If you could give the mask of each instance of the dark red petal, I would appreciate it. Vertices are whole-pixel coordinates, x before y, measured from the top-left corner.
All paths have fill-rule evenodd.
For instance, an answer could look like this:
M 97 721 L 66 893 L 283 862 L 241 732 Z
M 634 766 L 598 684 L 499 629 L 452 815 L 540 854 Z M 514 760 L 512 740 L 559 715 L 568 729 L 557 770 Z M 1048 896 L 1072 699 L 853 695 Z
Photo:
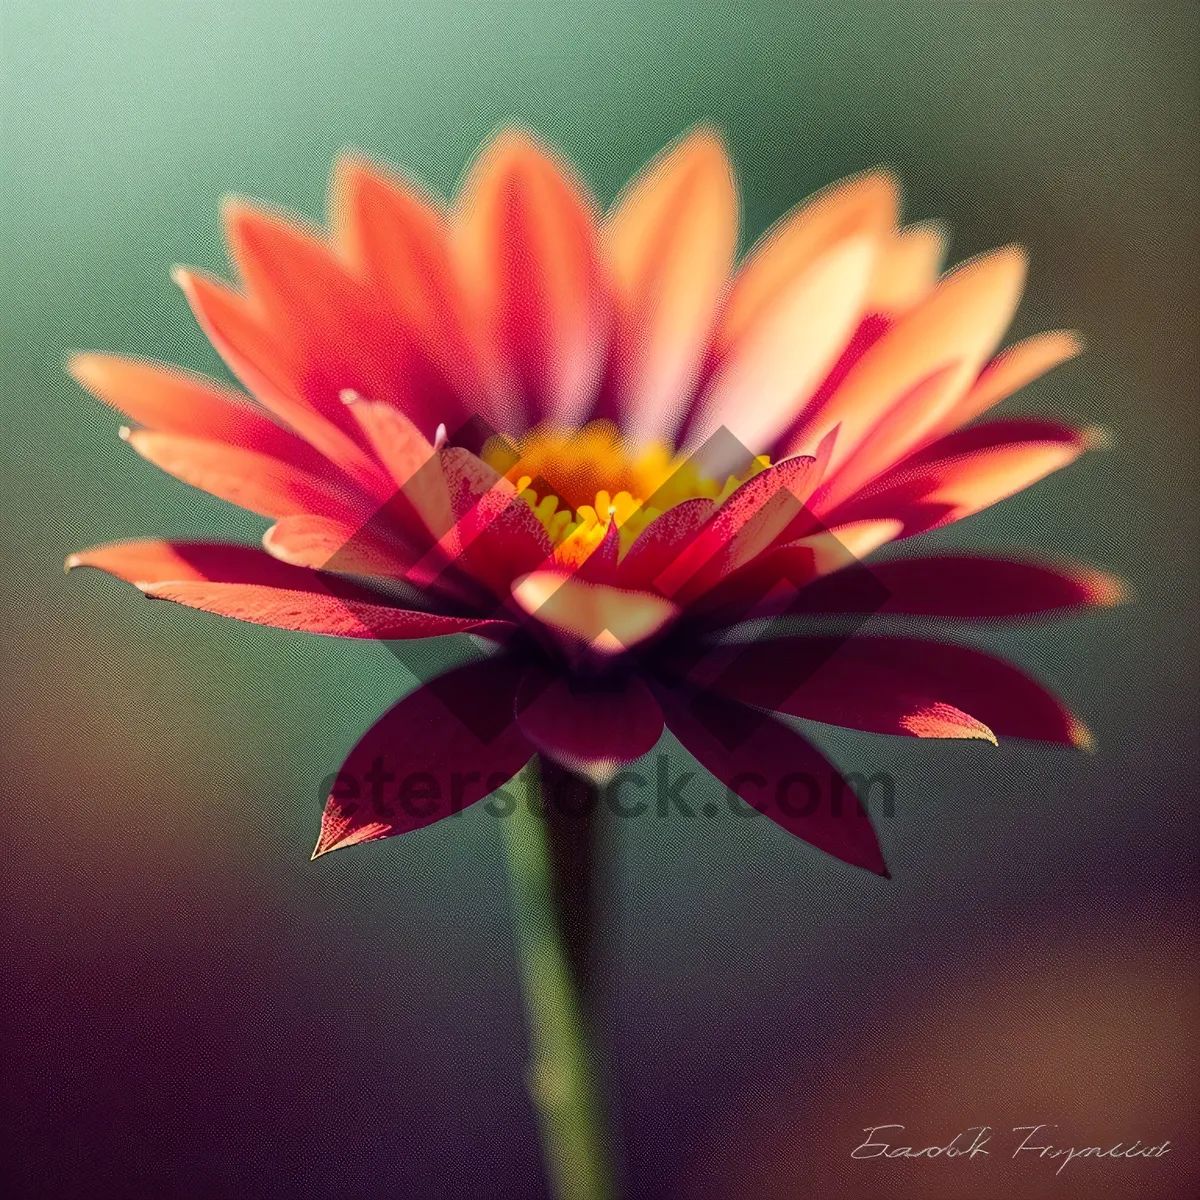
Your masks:
M 690 689 L 655 688 L 668 728 L 705 769 L 789 832 L 841 860 L 885 876 L 887 871 L 872 824 L 839 773 L 804 737 L 769 714 L 758 714 L 733 701 L 710 693 L 693 693 Z M 733 737 L 734 730 L 743 732 L 744 737 Z
M 1050 692 L 1011 664 L 967 646 L 919 639 L 858 636 L 781 638 L 721 649 L 693 671 L 704 683 L 744 701 L 805 718 L 875 732 L 924 736 L 1013 737 L 1087 748 L 1091 744 L 1087 729 Z M 950 709 L 975 720 L 964 724 Z
M 514 716 L 514 698 L 524 667 L 517 661 L 501 656 L 476 662 L 436 678 L 402 699 L 378 720 L 350 752 L 326 805 L 313 858 L 340 848 L 419 829 L 468 806 L 506 784 L 528 761 L 535 751 L 520 730 Z
M 663 729 L 662 714 L 650 690 L 635 675 L 614 680 L 582 680 L 532 667 L 521 682 L 516 701 L 517 718 L 526 736 L 538 748 L 566 768 L 591 775 L 597 768 L 630 762 L 648 752 L 658 741 Z
M 743 621 L 812 611 L 807 602 L 808 588 L 821 577 L 837 572 L 854 572 L 854 583 L 843 585 L 852 590 L 856 606 L 845 611 L 870 612 L 883 598 L 883 589 L 868 573 L 862 559 L 904 530 L 901 521 L 877 519 L 834 527 L 770 549 L 721 582 L 689 608 L 689 615 L 710 627 L 736 624 Z
M 416 586 L 426 587 L 449 567 L 462 571 L 486 585 L 501 601 L 508 602 L 512 579 L 538 569 L 551 554 L 551 546 L 545 530 L 525 501 L 518 497 L 515 486 L 479 458 L 460 447 L 445 448 L 440 455 L 454 525 L 440 537 L 439 542 L 408 576 Z
M 794 521 L 819 480 L 823 464 L 817 457 L 799 457 L 785 460 L 759 473 L 734 491 L 705 526 L 654 581 L 660 591 L 680 603 L 688 603 L 767 548 Z
M 1003 618 L 1055 612 L 1079 607 L 1110 606 L 1123 602 L 1126 592 L 1120 581 L 1107 573 L 1082 566 L 1063 567 L 1027 561 L 960 555 L 891 560 L 858 570 L 836 572 L 814 582 L 799 592 L 790 612 L 877 612 L 881 614 L 929 616 L 957 619 Z
M 620 547 L 620 529 L 615 519 L 610 519 L 606 532 L 600 543 L 576 569 L 575 573 L 581 580 L 606 585 L 616 585 Z M 554 564 L 546 563 L 547 569 Z
M 960 738 L 996 741 L 987 725 L 947 701 L 944 689 L 872 662 L 846 664 L 841 638 L 792 638 L 723 646 L 711 652 L 688 670 L 688 681 L 743 703 L 799 717 L 880 734 L 936 738 Z
M 633 589 L 648 589 L 657 577 L 670 565 L 706 524 L 715 512 L 715 502 L 704 497 L 684 501 L 667 510 L 650 522 L 635 540 L 618 568 L 618 582 L 620 586 Z

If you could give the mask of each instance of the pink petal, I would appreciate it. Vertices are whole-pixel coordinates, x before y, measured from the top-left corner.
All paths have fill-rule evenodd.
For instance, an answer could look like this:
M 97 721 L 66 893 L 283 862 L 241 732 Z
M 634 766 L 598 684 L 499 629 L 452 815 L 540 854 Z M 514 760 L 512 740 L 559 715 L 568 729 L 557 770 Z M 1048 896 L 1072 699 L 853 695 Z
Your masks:
M 614 356 L 622 427 L 633 442 L 671 439 L 682 419 L 697 379 L 736 248 L 739 209 L 732 170 L 722 143 L 712 131 L 697 130 L 654 162 L 628 187 L 606 218 L 604 231 L 608 262 L 614 279 L 618 310 Z
M 907 227 L 900 231 L 887 242 L 872 279 L 867 302 L 867 311 L 897 316 L 914 307 L 932 291 L 938 279 L 945 250 L 946 234 L 935 222 Z
M 483 319 L 506 366 L 513 395 L 526 397 L 531 405 L 530 422 L 548 417 L 566 425 L 582 420 L 594 401 L 606 348 L 608 308 L 598 257 L 593 203 L 567 163 L 523 133 L 508 131 L 491 141 L 472 168 L 459 201 L 458 240 L 466 279 L 477 295 Z M 526 422 L 515 412 L 506 423 L 509 429 L 520 429 Z
M 767 232 L 751 250 L 736 274 L 715 342 L 721 354 L 740 339 L 771 306 L 832 247 L 845 240 L 862 236 L 873 242 L 890 233 L 896 223 L 899 201 L 897 181 L 887 172 L 872 172 L 835 183 L 795 208 Z
M 838 359 L 860 322 L 878 249 L 876 243 L 864 236 L 840 241 L 762 307 L 750 325 L 720 361 L 715 374 L 694 409 L 683 437 L 688 444 L 697 446 L 722 426 L 755 454 L 769 449 L 775 436 L 788 425 Z
M 855 578 L 857 607 L 845 611 L 873 611 L 881 596 L 880 586 L 867 576 L 860 560 L 903 532 L 903 523 L 893 519 L 877 519 L 836 526 L 772 549 L 728 577 L 691 606 L 688 615 L 699 618 L 708 628 L 767 618 L 812 611 L 808 601 L 814 582 L 834 573 Z
M 1020 491 L 1078 458 L 1084 451 L 1099 444 L 1097 433 L 1030 418 L 980 424 L 946 436 L 875 480 L 869 487 L 824 519 L 833 522 L 853 521 L 871 517 L 895 517 L 905 522 L 905 537 L 961 519 Z
M 898 320 L 852 368 L 841 385 L 819 409 L 810 409 L 791 444 L 794 453 L 806 451 L 838 424 L 842 427 L 834 450 L 831 472 L 852 457 L 863 438 L 890 409 L 919 383 L 951 362 L 959 364 L 941 393 L 944 412 L 967 390 L 1008 326 L 1021 294 L 1026 270 L 1025 254 L 1012 246 L 973 260 L 946 276 L 929 297 Z
M 1082 352 L 1083 347 L 1078 335 L 1067 331 L 1057 331 L 1042 334 L 1026 339 L 1004 350 L 987 365 L 969 391 L 946 415 L 942 422 L 932 433 L 933 438 L 944 435 L 974 419 L 1048 371 Z
M 294 565 L 346 574 L 382 577 L 389 580 L 403 580 L 414 564 L 410 547 L 395 538 L 389 538 L 381 523 L 372 521 L 358 529 L 324 517 L 302 515 L 282 518 L 263 535 L 263 547 L 276 559 Z
M 707 524 L 655 580 L 658 590 L 681 603 L 688 603 L 764 550 L 794 521 L 819 480 L 824 464 L 823 459 L 803 457 L 784 460 L 759 473 L 732 493 Z
M 952 364 L 932 373 L 913 387 L 908 394 L 896 402 L 862 439 L 856 452 L 824 482 L 812 499 L 812 508 L 816 513 L 831 511 L 921 443 L 944 411 L 946 392 L 957 370 L 957 364 Z
M 699 533 L 716 511 L 715 502 L 704 497 L 684 501 L 668 509 L 649 523 L 637 537 L 618 567 L 618 581 L 621 587 L 636 590 L 648 590 L 657 577 L 672 564 L 683 550 Z
M 552 551 L 546 531 L 512 484 L 481 459 L 459 447 L 447 447 L 439 455 L 450 512 L 455 522 L 408 575 L 415 586 L 425 587 L 447 570 L 461 571 L 484 584 L 502 601 L 508 601 L 512 579 L 541 567 Z

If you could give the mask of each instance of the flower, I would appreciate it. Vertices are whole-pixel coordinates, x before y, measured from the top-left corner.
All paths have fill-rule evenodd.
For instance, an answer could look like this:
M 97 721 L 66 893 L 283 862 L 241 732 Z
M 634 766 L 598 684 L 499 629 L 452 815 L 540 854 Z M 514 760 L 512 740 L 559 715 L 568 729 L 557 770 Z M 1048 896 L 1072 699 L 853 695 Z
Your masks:
M 269 519 L 262 549 L 217 542 L 136 541 L 84 550 L 67 564 L 99 566 L 153 596 L 230 617 L 310 633 L 393 640 L 469 632 L 494 650 L 404 697 L 361 738 L 328 801 L 315 854 L 420 827 L 501 787 L 537 752 L 575 772 L 601 777 L 654 747 L 666 725 L 702 766 L 730 787 L 831 768 L 782 714 L 884 734 L 1086 745 L 1087 731 L 1051 694 L 1013 666 L 969 647 L 918 637 L 801 632 L 773 618 L 886 615 L 899 621 L 1010 618 L 1116 603 L 1120 585 L 1099 571 L 987 556 L 892 557 L 866 570 L 864 555 L 976 513 L 1073 461 L 1096 434 L 1032 416 L 977 420 L 1015 390 L 1080 350 L 1071 333 L 1043 333 L 996 353 L 1022 292 L 1027 261 L 1017 246 L 982 255 L 941 276 L 942 234 L 932 225 L 899 226 L 897 183 L 880 171 L 836 184 L 786 215 L 735 267 L 739 201 L 721 140 L 701 129 L 667 150 L 602 214 L 567 162 L 523 132 L 503 132 L 484 148 L 449 207 L 358 157 L 345 158 L 334 175 L 329 235 L 235 200 L 224 215 L 242 291 L 189 269 L 175 274 L 202 328 L 250 396 L 167 366 L 90 353 L 71 361 L 75 379 L 137 423 L 121 433 L 139 454 L 187 483 Z M 786 829 L 843 860 L 887 874 L 870 820 L 838 820 L 835 804 L 796 805 L 779 786 L 752 801 Z

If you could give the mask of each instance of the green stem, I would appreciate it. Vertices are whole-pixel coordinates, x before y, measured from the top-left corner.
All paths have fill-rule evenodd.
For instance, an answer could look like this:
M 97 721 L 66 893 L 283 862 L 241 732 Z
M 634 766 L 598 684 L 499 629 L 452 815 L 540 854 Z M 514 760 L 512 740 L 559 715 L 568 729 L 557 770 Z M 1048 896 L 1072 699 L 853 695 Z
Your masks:
M 575 828 L 564 838 L 560 818 L 538 793 L 538 772 L 532 765 L 525 777 L 531 780 L 525 802 L 503 822 L 507 848 L 513 913 L 519 951 L 530 1044 L 527 1086 L 538 1116 L 543 1154 L 556 1200 L 610 1200 L 615 1194 L 602 1104 L 590 1034 L 590 1016 L 584 991 L 586 946 L 590 927 L 587 899 L 590 893 L 590 831 L 575 818 Z M 541 768 L 546 779 L 554 778 L 554 769 L 547 763 Z M 575 875 L 564 879 L 564 868 L 575 868 Z

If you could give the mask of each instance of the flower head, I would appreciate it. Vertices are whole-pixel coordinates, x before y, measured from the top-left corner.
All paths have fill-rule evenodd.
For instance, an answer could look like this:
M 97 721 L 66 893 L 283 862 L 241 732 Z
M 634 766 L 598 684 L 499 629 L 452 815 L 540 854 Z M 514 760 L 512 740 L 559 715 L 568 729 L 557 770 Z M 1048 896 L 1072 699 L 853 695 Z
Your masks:
M 1046 614 L 1118 600 L 1117 582 L 1096 571 L 1008 559 L 959 556 L 895 557 L 865 569 L 866 554 L 978 512 L 1076 459 L 1095 435 L 1052 421 L 1025 417 L 980 420 L 997 402 L 1080 349 L 1071 333 L 1042 334 L 997 352 L 1024 287 L 1025 254 L 1008 246 L 941 275 L 942 235 L 935 226 L 900 226 L 896 183 L 886 172 L 845 180 L 793 210 L 735 265 L 739 202 L 721 141 L 703 129 L 666 151 L 603 213 L 566 162 L 525 134 L 506 131 L 484 148 L 450 206 L 354 157 L 335 172 L 329 234 L 235 201 L 224 214 L 240 290 L 188 269 L 175 273 L 200 324 L 248 395 L 166 366 L 89 353 L 71 363 L 77 380 L 137 423 L 123 434 L 138 453 L 179 478 L 268 519 L 262 549 L 224 543 L 143 541 L 98 547 L 67 561 L 107 569 L 152 596 L 288 630 L 388 640 L 470 632 L 495 651 L 403 698 L 363 736 L 327 806 L 317 852 L 415 829 L 502 786 L 538 751 L 579 773 L 601 774 L 648 751 L 666 727 L 726 785 L 822 766 L 823 758 L 780 714 L 887 734 L 996 740 L 998 735 L 1082 745 L 1087 731 L 1056 699 L 1016 668 L 970 648 L 911 636 L 799 634 L 779 616 L 968 620 Z M 777 789 L 754 803 L 790 831 L 850 862 L 884 871 L 870 822 L 838 820 L 827 802 L 802 811 Z M 358 782 L 384 758 L 391 774 L 455 771 L 450 795 L 390 798 Z

